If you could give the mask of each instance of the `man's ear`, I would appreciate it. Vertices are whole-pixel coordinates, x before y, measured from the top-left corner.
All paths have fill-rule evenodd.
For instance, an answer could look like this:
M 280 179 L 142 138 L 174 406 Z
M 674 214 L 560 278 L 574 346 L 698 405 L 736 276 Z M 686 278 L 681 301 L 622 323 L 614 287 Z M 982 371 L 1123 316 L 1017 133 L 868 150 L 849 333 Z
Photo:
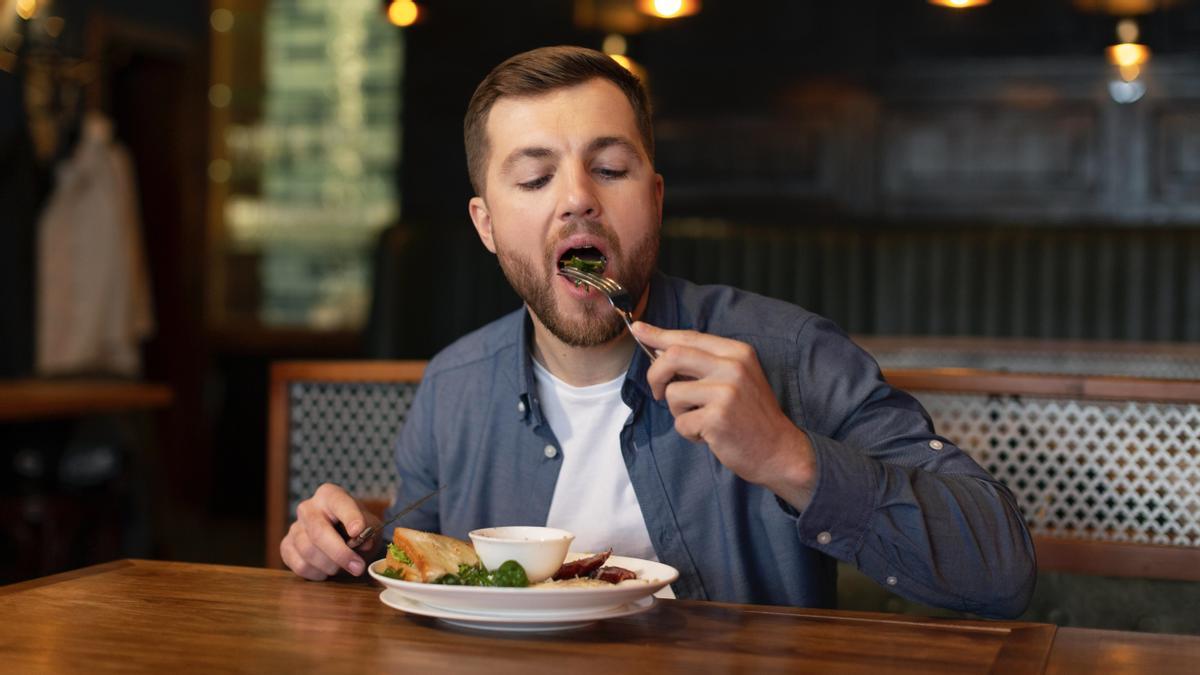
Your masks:
M 657 209 L 658 223 L 661 227 L 663 216 L 664 192 L 665 187 L 663 175 L 655 173 L 655 196 Z
M 470 199 L 468 207 L 470 216 L 477 231 L 477 233 L 485 247 L 495 255 L 496 249 L 493 237 L 492 222 L 489 210 L 483 198 L 477 196 Z

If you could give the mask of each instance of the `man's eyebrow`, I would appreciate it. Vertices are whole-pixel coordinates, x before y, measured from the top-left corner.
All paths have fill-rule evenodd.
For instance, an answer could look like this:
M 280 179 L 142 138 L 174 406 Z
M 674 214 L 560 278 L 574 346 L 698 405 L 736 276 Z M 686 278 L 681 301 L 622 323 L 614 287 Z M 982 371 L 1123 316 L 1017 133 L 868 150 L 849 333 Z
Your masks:
M 501 172 L 506 173 L 519 161 L 526 158 L 541 159 L 551 158 L 557 155 L 551 148 L 532 146 L 518 149 L 509 154 L 502 164 Z
M 631 154 L 640 159 L 639 147 L 628 138 L 621 136 L 606 136 L 599 137 L 590 142 L 586 151 L 590 155 L 612 146 L 619 146 L 630 152 Z

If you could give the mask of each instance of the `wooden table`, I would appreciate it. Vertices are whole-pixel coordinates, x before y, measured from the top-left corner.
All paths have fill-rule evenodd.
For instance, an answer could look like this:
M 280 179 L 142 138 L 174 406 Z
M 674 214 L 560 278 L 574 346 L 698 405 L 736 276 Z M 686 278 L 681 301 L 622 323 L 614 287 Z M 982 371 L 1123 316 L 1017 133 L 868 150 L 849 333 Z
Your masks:
M 532 673 L 719 672 L 921 673 L 978 672 L 1028 673 L 1191 672 L 1200 656 L 1200 638 L 1061 629 L 1046 624 L 937 620 L 888 615 L 667 600 L 645 613 L 563 633 L 511 634 L 456 629 L 431 619 L 407 616 L 380 603 L 378 586 L 360 580 L 318 583 L 303 581 L 281 570 L 135 560 L 114 562 L 0 588 L 0 669 L 10 672 L 195 671 L 296 673 L 319 672 L 444 672 Z

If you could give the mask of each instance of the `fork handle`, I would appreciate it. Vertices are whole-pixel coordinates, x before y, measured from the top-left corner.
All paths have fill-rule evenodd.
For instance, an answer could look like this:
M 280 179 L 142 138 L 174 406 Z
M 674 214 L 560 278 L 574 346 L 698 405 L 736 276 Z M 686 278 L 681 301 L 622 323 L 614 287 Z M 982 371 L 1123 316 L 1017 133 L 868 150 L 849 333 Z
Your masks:
M 368 526 L 359 534 L 346 542 L 348 548 L 355 549 L 362 545 L 366 541 L 376 534 L 376 528 L 373 526 Z
M 650 350 L 637 338 L 632 329 L 631 320 L 629 314 L 614 306 L 614 310 L 620 315 L 627 327 L 631 336 L 646 355 L 652 364 L 657 359 L 656 355 Z

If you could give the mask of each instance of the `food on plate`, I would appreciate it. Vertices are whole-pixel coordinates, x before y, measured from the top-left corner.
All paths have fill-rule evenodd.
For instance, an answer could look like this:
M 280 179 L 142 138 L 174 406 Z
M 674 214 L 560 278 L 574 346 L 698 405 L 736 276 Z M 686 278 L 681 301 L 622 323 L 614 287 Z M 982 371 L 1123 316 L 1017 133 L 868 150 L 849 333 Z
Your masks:
M 412 582 L 447 585 L 505 587 L 556 588 L 606 587 L 630 580 L 638 580 L 637 574 L 629 569 L 603 565 L 612 554 L 612 550 L 563 563 L 551 579 L 531 584 L 523 566 L 515 560 L 507 560 L 491 571 L 483 565 L 471 544 L 449 536 L 397 527 L 393 532 L 393 542 L 388 544 L 384 568 L 378 573 L 391 578 Z
M 609 582 L 594 578 L 584 577 L 578 577 L 559 580 L 550 579 L 533 585 L 530 588 L 538 590 L 544 590 L 570 588 L 582 588 L 595 587 L 602 588 L 606 587 L 610 588 L 614 585 Z
M 580 577 L 586 577 L 602 566 L 605 561 L 612 555 L 612 549 L 605 552 L 563 563 L 556 573 L 552 576 L 553 580 L 563 580 Z
M 617 584 L 629 580 L 637 579 L 637 574 L 630 570 L 624 568 L 613 566 L 604 566 L 594 571 L 591 577 L 611 584 Z
M 462 565 L 470 567 L 480 565 L 479 559 L 471 545 L 453 537 L 398 527 L 393 532 L 393 542 L 388 545 L 385 558 L 386 568 L 380 573 L 390 577 L 407 581 L 428 583 L 448 574 L 457 574 Z
M 577 579 L 587 579 L 596 580 L 604 584 L 616 584 L 626 580 L 637 579 L 637 574 L 629 570 L 614 566 L 603 566 L 612 553 L 610 549 L 602 553 L 565 562 L 553 576 L 552 580 L 561 582 Z
M 446 574 L 431 582 L 435 584 L 450 585 L 512 587 L 525 587 L 530 585 L 524 568 L 516 561 L 510 560 L 503 563 L 495 570 L 489 571 L 481 564 L 473 565 L 460 565 L 457 573 Z

